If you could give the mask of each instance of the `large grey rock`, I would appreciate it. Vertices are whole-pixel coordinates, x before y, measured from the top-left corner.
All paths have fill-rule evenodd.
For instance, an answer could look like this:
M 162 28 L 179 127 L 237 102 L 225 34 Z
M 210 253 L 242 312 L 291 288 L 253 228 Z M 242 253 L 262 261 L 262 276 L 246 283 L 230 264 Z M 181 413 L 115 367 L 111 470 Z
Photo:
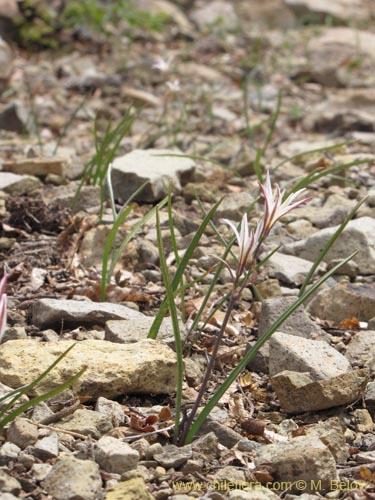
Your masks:
M 270 258 L 267 262 L 266 266 L 269 276 L 278 279 L 282 282 L 291 285 L 301 285 L 306 277 L 312 265 L 310 261 L 294 256 L 276 252 Z
M 106 322 L 105 333 L 105 339 L 112 342 L 125 344 L 139 342 L 137 341 L 147 339 L 151 327 L 154 321 L 154 317 L 145 317 L 141 318 L 124 320 L 112 320 Z M 175 346 L 175 340 L 172 321 L 170 317 L 163 319 L 156 339 L 162 341 L 173 349 Z M 183 323 L 179 321 L 180 333 L 183 342 L 186 338 L 187 332 Z
M 28 419 L 24 418 L 18 418 L 11 422 L 11 423 L 7 430 L 7 440 L 23 449 L 35 443 L 38 438 L 38 430 L 36 426 L 31 423 Z
M 357 318 L 361 321 L 367 321 L 371 319 L 374 314 L 375 308 L 375 286 L 357 283 L 343 282 L 345 283 L 338 283 L 331 287 L 321 291 L 312 299 L 308 306 L 308 310 L 312 315 L 324 320 L 329 320 L 338 323 L 343 320 L 353 317 Z
M 371 370 L 373 374 L 375 371 L 375 331 L 369 330 L 365 331 L 361 331 L 357 332 L 351 339 L 349 343 L 345 354 L 348 359 L 353 366 L 354 367 L 365 367 Z
M 350 371 L 329 379 L 316 381 L 309 373 L 303 373 L 285 370 L 277 374 L 271 379 L 273 387 L 280 401 L 281 408 L 288 413 L 297 413 L 320 410 L 349 404 L 362 397 L 368 380 L 368 371 L 364 369 Z
M 310 319 L 303 306 L 301 306 L 280 326 L 278 330 L 285 333 L 306 338 L 319 339 L 323 339 L 327 337 L 325 333 L 315 322 Z M 284 312 L 294 303 L 296 299 L 292 297 L 277 297 L 264 300 L 262 303 L 262 308 L 258 330 L 258 335 L 260 338 Z
M 306 435 L 318 438 L 326 445 L 334 457 L 336 462 L 340 464 L 346 463 L 349 456 L 349 452 L 345 437 L 345 426 L 338 417 L 332 417 L 313 425 L 305 427 Z
M 322 492 L 331 490 L 331 482 L 338 480 L 335 461 L 328 448 L 319 440 L 314 437 L 303 436 L 294 438 L 286 443 L 280 443 L 267 445 L 260 448 L 255 459 L 255 463 L 258 467 L 262 464 L 267 464 L 271 469 L 270 473 L 275 481 L 290 482 L 291 488 L 291 492 L 297 492 L 297 481 L 304 481 L 306 486 L 305 492 L 312 491 L 313 485 L 318 483 L 320 486 L 319 490 Z
M 205 2 L 203 6 L 195 9 L 191 12 L 191 17 L 201 30 L 214 26 L 218 26 L 222 29 L 229 30 L 234 30 L 238 28 L 239 22 L 236 12 L 232 4 L 229 1 L 215 0 L 210 2 Z
M 88 301 L 62 300 L 52 299 L 42 299 L 35 302 L 32 309 L 32 323 L 40 328 L 48 328 L 54 326 L 60 327 L 63 325 L 69 325 L 76 324 L 80 325 L 87 324 L 99 324 L 104 325 L 107 320 L 138 318 L 144 318 L 143 314 L 135 310 L 122 305 L 111 303 L 100 303 Z
M 115 198 L 124 203 L 143 184 L 147 182 L 145 187 L 134 199 L 135 201 L 150 202 L 158 201 L 165 197 L 168 193 L 168 187 L 171 182 L 175 191 L 180 191 L 183 184 L 190 180 L 195 169 L 195 163 L 192 159 L 184 157 L 168 156 L 157 156 L 160 155 L 184 155 L 181 151 L 177 150 L 159 149 L 150 149 L 146 150 L 135 150 L 124 156 L 115 159 L 113 163 L 112 174 L 112 185 Z
M 13 196 L 17 196 L 29 193 L 37 189 L 42 185 L 39 179 L 35 177 L 27 175 L 22 175 L 14 174 L 10 172 L 0 172 L 0 190 L 4 191 L 8 194 Z
M 275 375 L 284 370 L 288 370 L 298 372 L 309 372 L 312 379 L 317 380 L 331 378 L 351 370 L 351 366 L 348 360 L 326 342 L 322 341 L 316 341 L 280 332 L 275 332 L 272 336 L 269 342 L 269 372 L 271 376 Z
M 102 491 L 102 481 L 98 465 L 94 462 L 87 460 L 80 460 L 71 456 L 67 456 L 57 461 L 43 483 L 43 488 L 56 500 L 98 500 Z
M 77 343 L 65 358 L 34 389 L 35 393 L 40 394 L 58 386 L 77 373 L 84 367 L 88 368 L 74 386 L 74 390 L 79 394 L 95 398 L 101 396 L 111 398 L 128 393 L 165 393 L 174 392 L 176 385 L 176 355 L 169 347 L 160 342 L 152 340 L 144 340 L 134 344 L 116 344 L 102 340 L 85 340 Z M 14 388 L 29 384 L 53 363 L 57 357 L 67 350 L 75 342 L 69 341 L 41 343 L 31 340 L 23 340 L 7 341 L 0 350 L 0 381 Z
M 340 236 L 335 242 L 323 260 L 328 263 L 333 260 L 342 259 L 348 256 L 355 251 L 359 252 L 352 258 L 357 264 L 360 273 L 366 275 L 375 273 L 375 220 L 369 217 L 361 217 L 361 218 L 350 221 Z M 321 253 L 324 247 L 332 235 L 337 231 L 338 227 L 326 228 L 301 241 L 283 246 L 283 252 L 288 254 L 297 255 L 301 258 L 311 261 L 315 261 Z
M 104 436 L 96 443 L 95 455 L 95 459 L 102 469 L 110 473 L 121 474 L 130 470 L 136 469 L 139 458 L 139 453 L 128 445 L 120 440 L 110 436 Z

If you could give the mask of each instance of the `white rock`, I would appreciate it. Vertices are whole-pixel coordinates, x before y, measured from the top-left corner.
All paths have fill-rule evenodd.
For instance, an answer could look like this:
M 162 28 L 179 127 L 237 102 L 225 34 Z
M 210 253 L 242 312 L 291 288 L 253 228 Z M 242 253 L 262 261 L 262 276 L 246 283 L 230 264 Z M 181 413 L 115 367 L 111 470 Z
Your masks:
M 233 5 L 229 1 L 215 0 L 204 4 L 202 7 L 194 9 L 191 14 L 191 17 L 201 30 L 211 26 L 218 26 L 221 28 L 229 31 L 237 29 L 239 25 L 239 20 Z
M 58 457 L 59 451 L 59 441 L 57 433 L 51 433 L 50 435 L 40 439 L 35 443 L 32 449 L 32 454 L 41 459 L 42 460 L 46 460 Z
M 366 275 L 375 273 L 375 220 L 369 217 L 361 217 L 361 218 L 350 221 L 340 236 L 335 242 L 323 260 L 328 263 L 333 260 L 342 259 L 350 255 L 353 251 L 358 251 L 357 255 L 352 260 L 357 263 L 360 274 Z M 286 253 L 299 256 L 310 261 L 315 261 L 321 253 L 324 247 L 330 238 L 336 231 L 339 227 L 331 227 L 322 230 L 305 239 L 285 246 L 282 250 Z
M 269 276 L 278 279 L 284 283 L 294 285 L 301 285 L 308 273 L 312 265 L 310 261 L 294 256 L 283 254 L 279 252 L 275 252 L 271 257 L 266 264 Z
M 160 155 L 184 155 L 180 150 L 158 149 L 150 149 L 146 150 L 135 150 L 128 154 L 115 159 L 113 163 L 112 174 L 112 185 L 115 198 L 124 203 L 143 184 L 147 182 L 145 188 L 134 197 L 134 201 L 151 202 L 159 201 L 168 194 L 168 187 L 171 182 L 175 192 L 179 192 L 183 184 L 189 181 L 195 169 L 195 164 L 194 160 L 185 157 L 167 156 L 157 156 Z
M 130 470 L 136 469 L 139 458 L 139 453 L 128 445 L 120 440 L 110 436 L 103 436 L 97 443 L 95 451 L 95 459 L 101 468 L 110 473 L 121 474 Z
M 169 347 L 160 342 L 152 340 L 144 340 L 134 344 L 115 344 L 111 342 L 100 340 L 84 340 L 77 343 L 65 358 L 34 389 L 37 395 L 56 387 L 79 372 L 84 367 L 88 368 L 74 386 L 74 390 L 79 394 L 95 398 L 101 396 L 110 398 L 129 393 L 165 393 L 174 392 L 176 385 L 176 355 Z M 0 351 L 0 379 L 10 386 L 16 388 L 30 383 L 55 361 L 57 356 L 66 351 L 75 342 L 67 341 L 40 343 L 29 338 L 5 342 Z
M 330 45 L 335 45 L 338 47 L 347 45 L 351 46 L 357 50 L 357 53 L 365 53 L 375 59 L 375 34 L 370 31 L 360 31 L 346 27 L 332 27 L 330 28 L 323 28 L 320 30 L 321 34 L 313 36 L 308 43 L 307 49 L 309 52 L 314 50 L 325 49 Z M 327 5 L 331 4 L 331 2 L 323 2 Z M 353 0 L 348 0 L 351 4 Z M 353 5 L 357 0 L 354 0 Z M 360 12 L 364 13 L 365 11 Z
M 96 500 L 100 495 L 102 491 L 102 482 L 98 465 L 94 462 L 87 460 L 80 460 L 71 456 L 67 456 L 57 461 L 43 483 L 43 488 L 56 500 Z
M 309 372 L 311 377 L 316 380 L 323 379 L 328 379 L 351 370 L 351 366 L 348 360 L 325 341 L 316 341 L 279 332 L 275 332 L 272 336 L 269 342 L 269 371 L 272 376 L 284 370 L 289 370 L 297 372 Z

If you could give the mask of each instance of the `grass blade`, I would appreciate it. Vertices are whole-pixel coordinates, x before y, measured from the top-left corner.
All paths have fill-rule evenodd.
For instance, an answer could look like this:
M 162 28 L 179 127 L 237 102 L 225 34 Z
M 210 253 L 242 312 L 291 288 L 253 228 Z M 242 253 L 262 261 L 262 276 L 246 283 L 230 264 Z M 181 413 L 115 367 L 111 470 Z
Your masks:
M 205 230 L 220 204 L 222 200 L 219 200 L 211 209 L 206 216 L 200 226 L 193 238 L 179 264 L 177 268 L 176 273 L 172 281 L 172 288 L 174 292 L 177 289 L 187 265 Z M 160 307 L 159 311 L 155 318 L 150 330 L 148 337 L 155 339 L 160 328 L 163 319 L 168 309 L 168 303 L 165 299 Z
M 59 394 L 64 390 L 69 387 L 77 381 L 86 370 L 86 367 L 81 369 L 78 373 L 56 388 L 47 392 L 40 396 L 35 397 L 21 405 L 6 416 L 0 420 L 0 429 L 4 427 L 9 423 L 13 421 L 16 417 L 23 413 L 28 409 L 38 404 Z M 2 415 L 5 413 L 1 413 Z
M 181 337 L 180 333 L 177 310 L 174 298 L 174 293 L 168 272 L 168 268 L 165 256 L 160 223 L 159 210 L 157 207 L 156 212 L 156 219 L 157 235 L 160 264 L 163 279 L 166 290 L 166 298 L 172 321 L 175 341 L 175 345 L 177 360 L 177 377 L 176 398 L 175 421 L 174 440 L 176 441 L 179 434 L 179 427 L 181 412 L 182 393 L 183 377 L 184 373 L 183 366 L 183 358 Z

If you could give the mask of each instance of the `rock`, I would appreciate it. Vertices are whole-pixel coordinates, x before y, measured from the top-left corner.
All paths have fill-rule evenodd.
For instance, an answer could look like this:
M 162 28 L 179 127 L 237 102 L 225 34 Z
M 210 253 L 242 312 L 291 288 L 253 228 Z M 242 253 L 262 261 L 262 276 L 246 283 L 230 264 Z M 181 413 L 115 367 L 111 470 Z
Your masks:
M 31 469 L 33 477 L 38 481 L 44 481 L 45 479 L 52 469 L 52 465 L 51 465 L 47 463 L 37 463 L 33 464 L 32 469 Z
M 40 328 L 59 327 L 69 325 L 97 324 L 104 325 L 108 320 L 138 318 L 144 318 L 143 314 L 135 310 L 122 305 L 112 303 L 84 301 L 48 299 L 42 299 L 35 302 L 32 309 L 32 321 L 34 325 Z
M 367 20 L 372 15 L 373 11 L 369 0 L 332 0 L 329 2 L 322 2 L 314 0 L 284 0 L 287 6 L 292 9 L 297 16 L 303 17 L 312 15 L 319 19 L 322 23 L 328 18 L 338 22 L 362 22 Z
M 135 196 L 134 200 L 141 202 L 154 202 L 159 201 L 168 194 L 168 187 L 171 181 L 173 185 L 174 192 L 179 192 L 182 186 L 190 180 L 195 169 L 195 162 L 189 158 L 172 156 L 157 156 L 160 155 L 184 155 L 181 151 L 177 150 L 157 149 L 150 149 L 146 150 L 135 150 L 124 156 L 115 159 L 113 163 L 112 172 L 112 185 L 115 198 L 123 203 L 139 189 L 146 181 L 147 183 L 144 189 Z
M 351 46 L 357 50 L 357 54 L 362 53 L 368 54 L 373 59 L 375 59 L 375 35 L 372 31 L 356 30 L 349 27 L 327 27 L 320 30 L 320 35 L 316 35 L 311 38 L 308 43 L 307 49 L 310 54 L 312 51 L 322 49 L 327 50 L 328 45 L 336 45 L 340 49 L 344 46 Z M 353 1 L 355 2 L 349 4 L 354 6 L 357 0 Z M 359 14 L 365 13 L 365 11 L 357 12 Z
M 358 409 L 354 410 L 353 415 L 355 422 L 357 432 L 362 433 L 364 433 L 373 432 L 374 428 L 374 424 L 370 414 L 368 410 L 366 409 Z
M 0 130 L 4 130 L 14 132 L 20 134 L 27 134 L 29 131 L 27 125 L 27 114 L 25 110 L 20 103 L 16 102 L 12 102 L 5 106 L 0 112 Z
M 56 387 L 77 373 L 84 367 L 88 368 L 74 386 L 75 391 L 79 394 L 93 398 L 101 396 L 110 398 L 129 393 L 165 393 L 174 392 L 176 385 L 176 357 L 174 352 L 164 344 L 153 340 L 146 340 L 133 344 L 122 345 L 100 340 L 85 340 L 77 343 L 71 351 L 37 387 L 33 389 L 37 394 L 41 394 Z M 0 379 L 16 388 L 30 383 L 52 364 L 58 356 L 75 343 L 71 341 L 40 343 L 29 339 L 10 341 L 5 343 L 0 351 Z
M 300 337 L 318 339 L 323 339 L 327 337 L 324 331 L 316 324 L 312 321 L 301 305 L 279 328 L 279 331 L 291 335 L 295 335 Z M 284 312 L 294 303 L 296 299 L 292 297 L 277 297 L 275 298 L 267 299 L 262 302 L 262 308 L 258 330 L 258 336 L 261 337 Z
M 375 287 L 370 285 L 355 283 L 343 282 L 321 291 L 312 299 L 308 306 L 308 310 L 312 315 L 324 320 L 328 320 L 337 323 L 349 318 L 355 317 L 361 321 L 368 321 L 373 315 L 375 308 Z
M 192 444 L 192 448 L 195 454 L 203 455 L 203 458 L 211 463 L 214 460 L 218 458 L 219 454 L 219 446 L 218 448 L 219 443 L 218 439 L 214 432 L 210 432 L 207 434 L 205 434 L 196 440 Z
M 269 30 L 271 27 L 274 31 L 279 30 L 286 30 L 295 26 L 296 24 L 296 19 L 291 9 L 288 8 L 283 0 L 268 0 L 264 2 L 260 2 L 257 0 L 239 0 L 236 4 L 236 10 L 239 16 L 242 29 L 246 32 L 255 32 L 259 29 L 261 29 L 264 36 L 264 41 L 266 41 L 269 34 Z
M 192 449 L 191 445 L 187 445 L 182 447 L 178 447 L 174 445 L 168 445 L 164 447 L 162 452 L 154 455 L 154 459 L 161 465 L 166 468 L 177 468 L 186 463 L 188 459 L 192 458 Z
M 236 222 L 240 222 L 242 219 L 244 213 L 248 210 L 250 205 L 254 202 L 254 198 L 247 192 L 239 192 L 237 193 L 231 193 L 225 196 L 214 215 L 214 220 L 219 222 L 223 218 L 229 219 Z
M 353 366 L 358 368 L 367 367 L 373 374 L 375 371 L 375 331 L 369 330 L 365 331 L 358 331 L 351 339 L 344 354 Z
M 42 484 L 44 489 L 56 500 L 97 500 L 101 494 L 102 490 L 102 482 L 99 469 L 96 463 L 88 460 L 80 460 L 71 456 L 67 456 L 60 459 L 55 463 L 52 469 Z
M 361 218 L 350 221 L 340 236 L 335 242 L 323 260 L 328 263 L 333 260 L 338 259 L 342 259 L 348 256 L 353 252 L 359 250 L 352 260 L 357 263 L 359 271 L 362 275 L 375 274 L 375 220 L 369 217 L 361 217 Z M 338 227 L 330 227 L 322 230 L 303 240 L 294 243 L 288 244 L 283 247 L 283 252 L 288 254 L 297 255 L 301 258 L 314 262 L 318 257 L 331 236 L 337 231 Z
M 207 28 L 213 28 L 217 27 L 222 30 L 231 31 L 236 30 L 239 26 L 239 20 L 233 5 L 227 1 L 215 0 L 204 4 L 203 6 L 195 9 L 191 12 L 191 17 L 198 26 L 201 31 L 203 31 Z
M 375 102 L 375 93 L 374 89 L 344 89 L 340 91 L 337 91 L 326 100 L 312 106 L 303 121 L 303 125 L 306 130 L 313 130 L 320 133 L 356 131 L 363 131 L 372 132 L 375 130 L 371 118 Z M 366 159 L 363 154 L 359 159 Z
M 8 441 L 17 445 L 22 449 L 34 444 L 38 438 L 38 430 L 37 426 L 33 425 L 28 419 L 20 417 L 12 421 L 7 430 L 7 437 Z
M 21 485 L 17 479 L 16 478 L 9 475 L 3 470 L 0 469 L 0 485 L 1 497 L 3 500 L 3 494 L 8 493 L 14 494 L 15 495 L 19 495 L 21 492 Z
M 41 187 L 41 182 L 35 177 L 23 175 L 19 175 L 8 172 L 0 172 L 0 190 L 1 190 L 12 196 L 18 196 L 22 195 L 27 194 Z
M 224 424 L 212 420 L 204 424 L 204 431 L 212 431 L 216 436 L 220 444 L 230 449 L 234 447 L 242 438 L 241 434 L 240 434 Z
M 187 203 L 191 204 L 190 203 L 198 198 L 202 201 L 213 203 L 217 202 L 220 198 L 220 193 L 216 186 L 213 185 L 206 182 L 190 182 L 186 184 L 183 190 L 182 195 Z
M 296 372 L 309 372 L 310 377 L 314 380 L 325 380 L 347 372 L 351 370 L 351 366 L 348 360 L 325 341 L 316 341 L 280 332 L 275 332 L 272 336 L 269 342 L 269 372 L 271 376 L 283 371 L 288 370 Z
M 106 416 L 113 426 L 114 427 L 118 427 L 125 422 L 125 414 L 122 406 L 118 402 L 107 399 L 103 397 L 99 397 L 96 402 L 95 411 L 100 413 L 105 416 Z
M 46 176 L 52 174 L 64 176 L 69 164 L 68 159 L 55 156 L 49 157 L 28 158 L 16 160 L 8 160 L 3 162 L 3 170 L 17 174 L 23 175 L 42 176 Z
M 104 436 L 96 443 L 95 455 L 95 459 L 101 468 L 110 473 L 121 474 L 130 470 L 136 469 L 139 458 L 139 453 L 128 445 L 120 440 L 110 436 Z
M 149 492 L 143 479 L 138 477 L 127 480 L 119 482 L 116 484 L 107 492 L 104 500 L 152 500 L 155 498 Z
M 304 373 L 285 370 L 277 374 L 271 379 L 273 387 L 279 399 L 282 410 L 291 413 L 297 413 L 320 410 L 349 404 L 362 397 L 364 391 L 367 383 L 368 375 L 368 371 L 364 369 L 360 370 L 353 370 L 325 380 L 315 381 L 309 373 Z
M 313 491 L 314 484 L 319 484 L 319 492 L 330 491 L 332 482 L 338 480 L 334 458 L 326 446 L 318 439 L 307 436 L 302 436 L 291 439 L 288 443 L 281 443 L 266 445 L 260 448 L 255 459 L 255 463 L 257 467 L 267 463 L 270 468 L 270 473 L 274 481 L 282 481 L 290 484 L 291 492 L 297 492 L 296 485 L 300 481 L 304 481 L 305 488 L 305 492 Z
M 262 486 L 260 486 L 253 489 L 245 490 L 241 490 L 235 489 L 229 492 L 228 498 L 231 500 L 278 500 L 280 497 L 267 488 Z
M 59 439 L 57 433 L 51 433 L 51 434 L 38 440 L 35 444 L 32 449 L 32 454 L 37 457 L 44 461 L 46 461 L 50 459 L 57 458 L 59 454 Z
M 123 344 L 134 343 L 147 338 L 154 319 L 153 317 L 144 317 L 142 318 L 123 320 L 112 320 L 106 322 L 105 333 L 105 339 L 115 343 L 119 343 Z M 157 336 L 158 340 L 163 342 L 173 349 L 175 346 L 175 341 L 172 322 L 170 317 L 163 319 L 160 329 Z M 181 339 L 184 343 L 187 333 L 184 324 L 180 321 L 179 323 Z
M 21 451 L 20 447 L 19 447 L 15 444 L 9 442 L 5 442 L 0 449 L 0 466 L 7 465 L 11 462 L 15 462 L 17 459 Z
M 266 263 L 266 267 L 268 271 L 268 275 L 272 278 L 276 278 L 285 283 L 291 285 L 301 285 L 308 273 L 312 265 L 311 262 L 301 258 L 276 252 L 270 258 Z
M 318 438 L 326 445 L 332 454 L 336 462 L 344 465 L 349 457 L 349 452 L 344 433 L 344 428 L 338 417 L 334 417 L 310 426 L 305 426 L 306 435 L 312 438 Z
M 111 421 L 104 415 L 96 411 L 83 409 L 84 410 L 77 410 L 72 414 L 59 421 L 54 425 L 59 429 L 63 429 L 70 432 L 76 432 L 85 436 L 91 436 L 96 439 L 98 439 L 104 434 L 112 430 L 113 426 Z
M 233 466 L 225 466 L 218 469 L 213 475 L 213 483 L 219 484 L 221 488 L 228 488 L 228 483 L 233 483 L 241 486 L 246 487 L 245 476 L 244 471 L 237 468 Z

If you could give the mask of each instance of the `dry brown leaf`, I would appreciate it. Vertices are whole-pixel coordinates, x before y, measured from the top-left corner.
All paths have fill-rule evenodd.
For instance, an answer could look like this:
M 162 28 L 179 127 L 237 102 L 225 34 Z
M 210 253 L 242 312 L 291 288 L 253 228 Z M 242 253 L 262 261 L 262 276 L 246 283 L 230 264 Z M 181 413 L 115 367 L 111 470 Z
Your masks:
M 164 406 L 159 413 L 158 417 L 160 422 L 164 422 L 170 420 L 172 414 L 170 409 L 169 406 Z
M 341 321 L 338 326 L 341 328 L 345 329 L 352 330 L 360 329 L 360 323 L 358 319 L 359 318 L 353 317 L 349 318 L 347 318 Z
M 248 434 L 255 436 L 263 436 L 267 422 L 264 421 L 259 419 L 253 418 L 249 418 L 242 420 L 240 423 L 242 429 Z
M 131 413 L 129 427 L 143 433 L 153 432 L 157 430 L 157 427 L 153 424 L 155 424 L 159 421 L 159 417 L 156 415 L 150 415 L 144 418 L 140 416 L 135 413 Z

